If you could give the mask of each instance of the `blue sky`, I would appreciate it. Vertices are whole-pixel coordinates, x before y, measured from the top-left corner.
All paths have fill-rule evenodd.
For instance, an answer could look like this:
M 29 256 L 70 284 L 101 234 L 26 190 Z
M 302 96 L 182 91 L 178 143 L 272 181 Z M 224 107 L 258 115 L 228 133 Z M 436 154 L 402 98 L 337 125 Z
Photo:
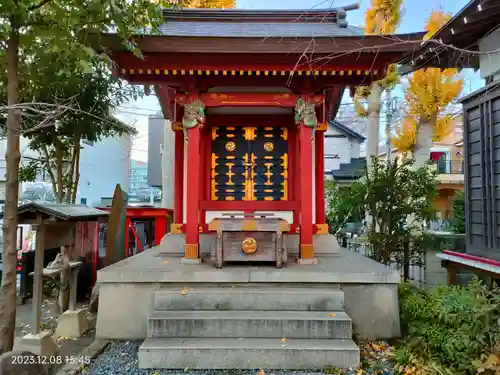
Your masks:
M 125 105 L 118 111 L 118 117 L 127 123 L 136 126 L 139 133 L 133 144 L 132 153 L 132 159 L 147 161 L 147 128 L 148 116 L 153 114 L 160 110 L 156 97 L 150 96 Z M 470 0 L 404 0 L 404 7 L 403 20 L 397 32 L 409 32 L 422 31 L 427 18 L 433 9 L 440 8 L 455 15 Z M 355 3 L 357 1 L 340 0 L 237 0 L 237 7 L 249 9 L 303 9 L 336 7 Z M 365 10 L 370 6 L 370 0 L 360 0 L 360 10 L 348 12 L 347 19 L 350 25 L 363 26 Z M 463 75 L 464 81 L 464 93 L 468 93 L 480 87 L 481 82 L 474 73 L 465 71 Z

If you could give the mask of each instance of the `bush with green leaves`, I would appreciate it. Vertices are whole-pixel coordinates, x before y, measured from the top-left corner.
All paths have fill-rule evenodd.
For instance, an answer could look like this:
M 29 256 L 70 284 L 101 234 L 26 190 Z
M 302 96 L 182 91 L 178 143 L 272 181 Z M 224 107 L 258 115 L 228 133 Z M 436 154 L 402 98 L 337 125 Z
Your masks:
M 338 235 L 344 230 L 347 223 L 352 222 L 360 222 L 364 216 L 363 207 L 366 191 L 364 184 L 359 181 L 355 181 L 349 184 L 340 184 L 335 181 L 327 181 L 325 189 L 325 197 L 327 202 L 326 219 L 332 233 Z
M 475 278 L 467 287 L 444 285 L 439 285 L 428 292 L 409 283 L 400 284 L 399 296 L 401 323 L 406 334 L 405 345 L 398 350 L 396 357 L 399 363 L 409 359 L 408 352 L 428 362 L 432 362 L 441 367 L 449 369 L 455 375 L 477 374 L 478 366 L 475 360 L 486 354 L 491 352 L 500 340 L 500 289 L 496 288 L 490 289 Z
M 453 216 L 451 224 L 452 224 L 452 228 L 453 232 L 461 234 L 465 233 L 465 199 L 463 191 L 457 191 L 454 198 L 453 203 Z

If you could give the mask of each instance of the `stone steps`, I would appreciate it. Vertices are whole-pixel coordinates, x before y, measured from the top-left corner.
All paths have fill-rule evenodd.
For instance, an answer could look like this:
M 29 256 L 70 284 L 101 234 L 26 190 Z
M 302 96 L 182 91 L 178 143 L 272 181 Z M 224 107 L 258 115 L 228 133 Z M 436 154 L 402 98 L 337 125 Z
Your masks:
M 183 290 L 180 286 L 176 288 L 163 288 L 155 293 L 154 302 L 154 311 L 176 310 L 243 310 L 276 311 L 342 311 L 344 307 L 344 293 L 340 289 L 332 288 L 318 288 L 292 287 L 288 288 L 272 287 L 246 287 L 242 286 L 228 287 L 202 287 Z
M 181 337 L 185 338 L 200 337 L 225 338 L 300 338 L 323 339 L 350 339 L 352 335 L 352 325 L 350 317 L 343 311 L 328 312 L 310 311 L 224 311 L 208 310 L 206 311 L 169 311 L 155 312 L 148 318 L 148 337 Z
M 148 316 L 147 327 L 148 337 L 139 349 L 139 364 L 140 368 L 197 369 L 254 369 L 258 368 L 299 370 L 320 369 L 326 366 L 349 367 L 359 365 L 359 349 L 352 340 L 352 321 L 344 311 L 344 292 L 334 287 L 308 286 L 267 286 L 223 285 L 192 287 L 187 288 L 180 286 L 161 287 L 154 296 L 152 313 Z
M 335 366 L 339 368 L 353 367 L 359 365 L 359 349 L 352 340 L 330 339 L 290 339 L 283 343 L 280 339 L 257 338 L 147 338 L 138 350 L 139 368 L 202 369 L 257 369 L 261 368 L 306 370 L 311 369 L 320 369 L 327 366 Z

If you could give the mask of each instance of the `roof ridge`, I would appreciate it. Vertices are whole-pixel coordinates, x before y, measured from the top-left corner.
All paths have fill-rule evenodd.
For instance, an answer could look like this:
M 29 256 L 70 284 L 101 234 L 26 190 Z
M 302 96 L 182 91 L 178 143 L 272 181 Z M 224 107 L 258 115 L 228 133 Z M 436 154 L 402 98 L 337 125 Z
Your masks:
M 349 135 L 355 138 L 357 138 L 363 141 L 366 140 L 366 137 L 347 126 L 336 120 L 332 119 L 328 123 L 333 126 L 345 133 L 347 135 Z
M 359 3 L 341 7 L 318 9 L 293 10 L 285 9 L 260 9 L 256 10 L 252 9 L 233 9 L 185 8 L 181 9 L 177 8 L 167 8 L 163 9 L 163 16 L 165 21 L 213 21 L 236 22 L 246 21 L 259 22 L 270 22 L 268 21 L 283 22 L 316 23 L 336 23 L 341 27 L 347 27 L 346 12 L 349 11 L 359 9 Z

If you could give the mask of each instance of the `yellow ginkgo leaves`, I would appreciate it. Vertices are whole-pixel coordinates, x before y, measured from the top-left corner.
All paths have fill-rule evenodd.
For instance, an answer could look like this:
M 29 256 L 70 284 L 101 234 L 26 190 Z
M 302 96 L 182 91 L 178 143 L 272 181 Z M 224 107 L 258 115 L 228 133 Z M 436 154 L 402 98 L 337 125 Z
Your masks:
M 236 0 L 185 0 L 179 2 L 182 7 L 189 8 L 226 8 L 226 9 L 230 8 L 234 8 L 236 4 Z
M 390 34 L 394 32 L 401 19 L 400 13 L 401 11 L 402 0 L 372 0 L 370 8 L 367 11 L 365 17 L 365 32 L 368 34 Z
M 444 24 L 449 21 L 452 17 L 452 13 L 445 13 L 441 10 L 434 10 L 431 14 L 427 21 L 425 28 L 427 33 L 424 37 L 425 40 L 431 39 Z
M 413 151 L 421 145 L 416 145 L 417 138 L 416 134 L 423 124 L 431 124 L 433 131 L 433 141 L 440 141 L 451 133 L 456 125 L 452 115 L 444 113 L 453 100 L 459 96 L 463 87 L 463 82 L 460 78 L 456 69 L 425 68 L 417 71 L 408 78 L 408 85 L 405 91 L 406 115 L 403 122 L 396 131 L 396 136 L 391 139 L 392 145 L 401 151 Z M 433 11 L 426 26 L 427 33 L 426 38 L 430 38 L 449 20 L 450 16 L 441 10 Z

